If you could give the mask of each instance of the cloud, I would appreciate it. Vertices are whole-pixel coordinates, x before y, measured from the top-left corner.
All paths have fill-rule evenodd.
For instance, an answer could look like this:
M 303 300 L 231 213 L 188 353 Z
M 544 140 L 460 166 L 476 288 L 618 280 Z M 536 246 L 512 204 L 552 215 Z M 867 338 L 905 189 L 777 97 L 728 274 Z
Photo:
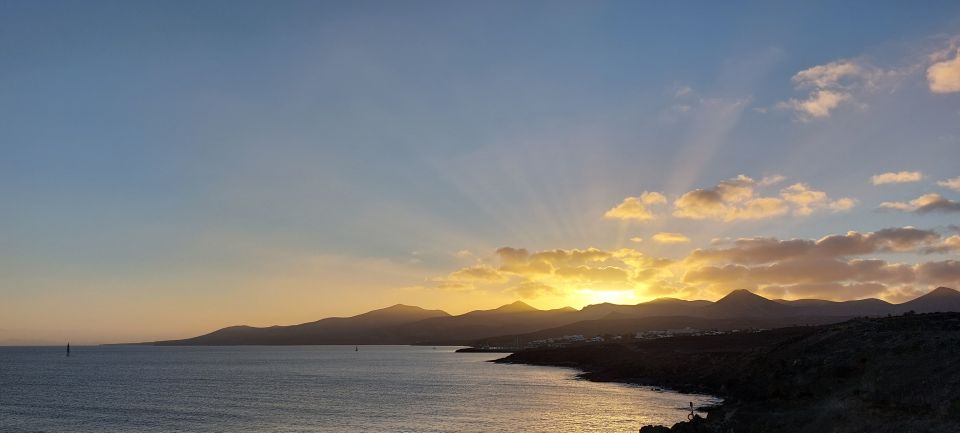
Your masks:
M 680 218 L 699 219 L 714 219 L 726 221 L 731 221 L 741 219 L 762 219 L 785 214 L 788 210 L 787 206 L 778 199 L 772 198 L 754 198 L 754 189 L 758 183 L 753 179 L 741 174 L 736 177 L 722 181 L 717 186 L 707 189 L 698 189 L 684 193 L 673 203 L 675 208 L 673 215 Z
M 500 273 L 497 269 L 487 265 L 475 265 L 450 273 L 446 279 L 447 281 L 470 282 L 504 282 L 508 279 Z
M 828 209 L 835 212 L 845 211 L 851 209 L 855 204 L 855 200 L 848 198 L 843 198 L 836 200 L 830 200 L 825 192 L 812 190 L 809 186 L 803 183 L 796 183 L 782 190 L 780 194 L 785 201 L 794 205 L 794 214 L 805 216 L 812 214 L 815 210 L 822 209 Z
M 744 175 L 739 176 L 721 182 L 713 188 L 693 190 L 683 194 L 674 203 L 675 208 L 673 215 L 680 218 L 697 219 L 712 219 L 726 221 L 762 219 L 785 215 L 792 210 L 795 215 L 806 216 L 818 210 L 827 210 L 835 212 L 850 210 L 856 202 L 848 197 L 832 201 L 825 192 L 811 189 L 807 184 L 797 183 L 781 190 L 779 197 L 764 197 L 755 195 L 755 188 L 763 185 L 763 181 L 758 182 Z
M 796 73 L 791 80 L 796 91 L 803 92 L 803 96 L 788 99 L 775 104 L 774 108 L 794 112 L 798 120 L 804 122 L 829 118 L 840 106 L 849 105 L 864 107 L 868 106 L 861 101 L 871 94 L 880 92 L 893 93 L 904 79 L 920 79 L 921 72 L 926 69 L 926 80 L 932 93 L 941 94 L 960 92 L 960 52 L 957 48 L 957 38 L 952 38 L 947 48 L 938 50 L 918 62 L 916 58 L 902 59 L 905 63 L 899 66 L 885 67 L 878 66 L 864 58 L 842 59 L 804 69 Z
M 883 209 L 896 210 L 920 214 L 933 213 L 945 213 L 960 212 L 960 201 L 950 200 L 936 193 L 929 193 L 908 202 L 882 202 L 879 208 Z
M 692 87 L 688 85 L 680 85 L 675 88 L 674 94 L 674 98 L 682 98 L 690 95 L 694 93 L 694 91 Z
M 945 261 L 928 262 L 919 264 L 915 266 L 919 278 L 924 281 L 939 284 L 938 282 L 944 282 L 944 284 L 955 284 L 960 281 L 960 261 L 954 260 L 943 260 Z
M 605 266 L 595 267 L 582 265 L 575 267 L 564 267 L 555 270 L 554 275 L 568 281 L 602 283 L 625 283 L 629 281 L 630 275 L 628 271 L 622 268 L 614 266 Z
M 797 73 L 792 77 L 792 81 L 800 86 L 810 86 L 818 88 L 828 88 L 837 87 L 846 79 L 853 77 L 858 77 L 864 73 L 864 67 L 861 65 L 851 60 L 839 60 L 828 64 L 815 66 Z
M 854 283 L 850 284 L 836 283 L 817 283 L 813 284 L 797 284 L 785 286 L 772 285 L 766 286 L 759 290 L 760 294 L 774 298 L 779 298 L 788 297 L 801 299 L 823 297 L 824 294 L 842 294 L 844 299 L 856 299 L 874 296 L 885 293 L 888 289 L 885 285 L 878 283 Z M 916 296 L 911 296 L 910 299 Z
M 873 185 L 877 185 L 899 183 L 908 183 L 922 181 L 923 175 L 920 171 L 902 171 L 900 172 L 889 172 L 871 176 L 871 182 Z
M 960 92 L 960 50 L 957 50 L 955 55 L 952 59 L 948 59 L 934 63 L 927 68 L 927 79 L 930 91 L 934 93 L 941 94 Z
M 937 182 L 937 185 L 950 189 L 957 191 L 960 191 L 960 176 L 957 177 Z
M 695 250 L 684 261 L 682 283 L 699 287 L 706 292 L 721 292 L 736 288 L 748 288 L 774 297 L 803 298 L 846 299 L 874 296 L 900 301 L 917 295 L 920 286 L 955 285 L 960 281 L 960 262 L 953 260 L 923 262 L 912 264 L 891 262 L 871 257 L 879 253 L 914 253 L 923 254 L 954 251 L 960 247 L 960 235 L 953 235 L 944 239 L 935 231 L 901 226 L 866 233 L 852 232 L 825 236 L 819 239 L 800 239 L 750 238 L 737 240 L 731 248 Z
M 801 114 L 801 120 L 807 120 L 811 118 L 825 118 L 830 116 L 832 110 L 839 106 L 841 102 L 850 99 L 851 95 L 847 93 L 823 89 L 814 92 L 804 99 L 792 99 L 778 104 L 778 108 L 787 109 L 791 109 Z
M 634 249 L 554 249 L 531 251 L 523 248 L 503 247 L 477 264 L 465 267 L 435 280 L 439 289 L 458 291 L 497 291 L 526 298 L 580 296 L 584 293 L 629 291 L 640 297 L 679 296 L 687 298 L 716 298 L 738 288 L 747 288 L 767 295 L 791 299 L 800 298 L 847 299 L 871 296 L 900 301 L 939 285 L 954 286 L 960 284 L 960 260 L 893 262 L 886 259 L 904 254 L 926 255 L 960 251 L 960 234 L 951 234 L 945 237 L 936 231 L 911 227 L 895 227 L 869 232 L 850 231 L 844 234 L 832 234 L 816 239 L 742 238 L 718 247 L 694 250 L 680 261 L 646 255 Z
M 643 242 L 643 238 L 639 237 L 632 237 L 631 236 L 630 241 L 636 243 L 641 243 Z
M 766 176 L 759 181 L 758 185 L 763 186 L 769 186 L 777 184 L 782 182 L 787 179 L 785 176 L 777 174 L 774 175 Z
M 638 197 L 627 197 L 618 205 L 605 213 L 604 217 L 609 219 L 632 220 L 644 221 L 654 219 L 655 216 L 649 208 L 653 205 L 662 204 L 667 202 L 666 196 L 658 192 L 645 192 Z
M 536 298 L 547 295 L 560 294 L 559 290 L 546 284 L 530 281 L 525 281 L 507 291 L 512 292 L 523 298 L 530 299 Z
M 960 235 L 953 235 L 944 239 L 941 244 L 925 248 L 922 252 L 926 254 L 943 253 L 948 253 L 958 251 L 960 251 Z
M 832 111 L 845 101 L 852 100 L 854 91 L 867 85 L 874 80 L 871 78 L 879 72 L 875 68 L 857 60 L 840 60 L 822 65 L 818 65 L 798 72 L 791 78 L 796 89 L 809 89 L 808 95 L 803 98 L 792 98 L 777 104 L 776 108 L 790 110 L 797 113 L 799 120 L 806 121 L 816 118 L 825 118 L 830 116 Z
M 680 233 L 662 232 L 655 234 L 652 238 L 655 242 L 663 244 L 668 244 L 687 243 L 691 240 L 686 236 Z
M 848 260 L 811 257 L 804 257 L 755 266 L 736 265 L 708 266 L 692 269 L 683 276 L 683 283 L 705 286 L 709 290 L 721 291 L 727 288 L 746 288 L 764 292 L 771 292 L 792 298 L 814 297 L 828 299 L 848 299 L 866 296 L 885 296 L 916 285 L 954 285 L 960 281 L 960 262 L 951 260 L 914 264 L 890 263 L 884 260 L 868 259 L 852 259 Z
M 787 259 L 804 257 L 836 258 L 887 252 L 912 252 L 936 245 L 941 237 L 937 232 L 910 227 L 884 229 L 873 232 L 862 233 L 851 231 L 843 235 L 829 235 L 817 240 L 803 239 L 780 240 L 772 238 L 747 238 L 735 240 L 732 247 L 719 249 L 696 249 L 687 258 L 687 262 L 726 262 L 745 265 L 771 263 Z
M 495 251 L 495 264 L 481 264 L 465 267 L 442 277 L 434 279 L 438 288 L 450 290 L 475 290 L 480 287 L 487 288 L 499 288 L 505 292 L 527 297 L 557 295 L 569 290 L 587 290 L 602 291 L 635 289 L 638 285 L 662 275 L 673 261 L 665 259 L 650 257 L 632 249 L 601 250 L 596 248 L 578 249 L 557 249 L 532 252 L 522 248 L 502 247 Z

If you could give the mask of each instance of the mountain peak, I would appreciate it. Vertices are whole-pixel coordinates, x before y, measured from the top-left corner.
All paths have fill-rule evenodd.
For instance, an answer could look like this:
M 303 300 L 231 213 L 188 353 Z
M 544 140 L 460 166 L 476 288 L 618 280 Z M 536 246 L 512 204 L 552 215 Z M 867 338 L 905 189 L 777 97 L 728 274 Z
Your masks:
M 441 310 L 428 310 L 417 306 L 413 306 L 402 304 L 396 304 L 391 306 L 371 311 L 353 317 L 369 317 L 392 316 L 421 316 L 426 317 L 445 316 L 449 316 L 449 314 Z
M 669 297 L 660 297 L 649 301 L 645 304 L 660 304 L 681 303 L 690 302 L 685 300 Z
M 939 287 L 926 294 L 907 302 L 898 305 L 899 309 L 903 311 L 913 310 L 919 313 L 953 311 L 960 311 L 960 292 L 950 288 L 944 287 Z
M 709 312 L 716 317 L 749 317 L 753 318 L 760 317 L 773 317 L 782 314 L 786 311 L 791 309 L 791 307 L 773 301 L 743 289 L 733 291 L 713 304 L 707 307 Z
M 947 287 L 941 286 L 920 297 L 955 297 L 960 296 L 960 291 Z
M 719 303 L 735 301 L 760 301 L 758 300 L 773 302 L 768 299 L 754 293 L 748 290 L 744 289 L 738 289 L 732 291 L 721 299 L 716 302 Z
M 535 311 L 539 311 L 539 310 L 519 300 L 512 303 L 504 305 L 495 309 L 494 311 L 503 312 L 518 312 Z

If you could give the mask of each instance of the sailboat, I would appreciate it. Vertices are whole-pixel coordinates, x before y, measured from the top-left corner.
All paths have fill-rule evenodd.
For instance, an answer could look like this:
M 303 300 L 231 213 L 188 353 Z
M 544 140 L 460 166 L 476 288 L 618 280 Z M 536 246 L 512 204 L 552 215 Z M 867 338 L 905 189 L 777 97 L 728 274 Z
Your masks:
M 69 357 L 70 355 L 70 345 L 68 341 L 66 349 L 66 356 Z
M 359 350 L 357 345 L 356 347 L 355 345 L 355 351 L 358 351 Z

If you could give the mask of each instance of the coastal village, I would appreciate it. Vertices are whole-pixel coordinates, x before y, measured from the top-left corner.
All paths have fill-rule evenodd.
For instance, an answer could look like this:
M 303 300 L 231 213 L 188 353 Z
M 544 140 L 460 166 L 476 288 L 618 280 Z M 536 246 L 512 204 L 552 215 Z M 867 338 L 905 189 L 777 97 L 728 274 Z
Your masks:
M 478 349 L 486 351 L 510 351 L 541 348 L 559 348 L 571 346 L 612 342 L 621 342 L 627 340 L 647 340 L 678 337 L 687 337 L 761 332 L 767 329 L 757 328 L 722 330 L 714 329 L 706 330 L 689 327 L 675 329 L 654 330 L 638 331 L 634 334 L 614 335 L 609 334 L 587 337 L 581 334 L 568 335 L 534 340 L 524 342 L 519 337 L 514 339 L 513 345 L 480 345 Z

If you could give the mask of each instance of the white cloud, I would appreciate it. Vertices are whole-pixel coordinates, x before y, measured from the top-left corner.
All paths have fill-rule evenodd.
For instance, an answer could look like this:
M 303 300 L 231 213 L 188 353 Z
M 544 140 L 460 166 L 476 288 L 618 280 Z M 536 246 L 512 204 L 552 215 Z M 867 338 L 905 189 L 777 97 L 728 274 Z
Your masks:
M 937 182 L 937 185 L 954 190 L 960 191 L 960 176 L 957 177 Z
M 872 185 L 877 185 L 897 183 L 906 183 L 917 182 L 923 179 L 923 174 L 918 171 L 902 171 L 898 172 L 888 172 L 872 176 L 871 181 Z
M 761 179 L 758 184 L 761 186 L 769 186 L 773 185 L 778 184 L 786 180 L 785 176 L 777 174 L 774 175 L 766 176 Z
M 679 85 L 674 92 L 674 98 L 682 98 L 693 94 L 693 88 L 688 85 Z
M 872 86 L 875 79 L 882 71 L 857 60 L 844 59 L 821 65 L 814 66 L 796 73 L 792 78 L 797 89 L 809 89 L 808 95 L 803 98 L 792 98 L 777 104 L 776 108 L 791 110 L 797 113 L 799 120 L 806 121 L 816 118 L 825 118 L 830 116 L 832 111 L 837 108 L 840 104 L 853 98 L 853 92 L 861 88 Z
M 820 88 L 825 88 L 838 87 L 846 78 L 861 76 L 864 72 L 864 67 L 857 63 L 851 60 L 841 60 L 822 65 L 818 65 L 799 72 L 794 75 L 791 79 L 799 86 L 804 86 Z

